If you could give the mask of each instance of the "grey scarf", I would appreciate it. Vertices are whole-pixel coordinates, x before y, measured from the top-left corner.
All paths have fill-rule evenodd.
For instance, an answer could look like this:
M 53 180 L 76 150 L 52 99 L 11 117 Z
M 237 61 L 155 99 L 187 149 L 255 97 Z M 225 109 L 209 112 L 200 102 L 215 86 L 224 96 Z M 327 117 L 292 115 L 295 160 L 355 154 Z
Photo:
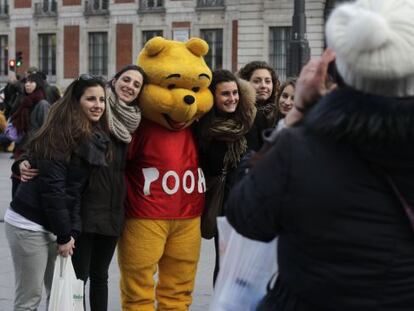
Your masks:
M 141 112 L 138 106 L 134 105 L 127 105 L 124 101 L 119 100 L 110 87 L 106 89 L 107 98 L 107 102 L 106 113 L 108 120 L 109 127 L 110 131 L 116 138 L 125 143 L 130 143 L 132 138 L 131 134 L 136 130 L 139 125 L 141 118 Z

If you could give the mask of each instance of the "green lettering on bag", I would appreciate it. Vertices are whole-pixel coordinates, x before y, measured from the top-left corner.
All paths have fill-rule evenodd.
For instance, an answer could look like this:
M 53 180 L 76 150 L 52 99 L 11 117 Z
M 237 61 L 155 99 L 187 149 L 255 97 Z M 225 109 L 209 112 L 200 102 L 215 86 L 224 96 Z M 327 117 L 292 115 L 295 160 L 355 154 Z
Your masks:
M 83 295 L 78 295 L 74 294 L 73 297 L 74 300 L 83 300 Z

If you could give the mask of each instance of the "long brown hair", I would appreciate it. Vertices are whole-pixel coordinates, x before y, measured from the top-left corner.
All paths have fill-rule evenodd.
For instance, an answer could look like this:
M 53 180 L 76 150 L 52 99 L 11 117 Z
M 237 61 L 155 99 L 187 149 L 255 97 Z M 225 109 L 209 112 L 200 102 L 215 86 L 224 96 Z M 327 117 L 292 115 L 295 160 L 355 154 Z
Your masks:
M 98 123 L 94 124 L 86 117 L 80 106 L 80 98 L 88 87 L 101 86 L 105 92 L 105 83 L 102 78 L 85 74 L 73 81 L 67 88 L 61 99 L 56 102 L 51 108 L 45 122 L 29 143 L 29 152 L 34 156 L 38 158 L 55 159 L 62 159 L 69 160 L 71 154 L 76 146 L 82 141 L 90 138 L 95 130 L 98 128 L 106 133 L 109 133 L 108 124 L 105 113 L 103 114 Z

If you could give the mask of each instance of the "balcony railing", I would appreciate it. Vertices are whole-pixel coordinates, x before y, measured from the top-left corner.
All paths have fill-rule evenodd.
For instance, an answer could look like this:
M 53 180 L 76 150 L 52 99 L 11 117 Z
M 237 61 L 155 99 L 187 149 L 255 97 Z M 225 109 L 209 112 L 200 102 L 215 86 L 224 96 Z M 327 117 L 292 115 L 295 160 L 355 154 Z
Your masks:
M 35 4 L 35 10 L 34 15 L 37 17 L 42 17 L 57 16 L 57 2 L 55 1 L 42 1 L 44 2 L 36 3 Z
M 108 15 L 109 13 L 109 0 L 88 0 L 90 1 L 85 1 L 85 9 L 84 14 L 87 15 Z
M 224 8 L 224 0 L 197 0 L 197 8 L 207 8 L 205 9 L 212 8 Z
M 139 7 L 138 11 L 139 13 L 156 12 L 165 12 L 164 1 L 165 0 L 140 0 L 139 3 Z
M 9 5 L 7 4 L 2 4 L 4 5 L 0 5 L 0 19 L 9 18 Z

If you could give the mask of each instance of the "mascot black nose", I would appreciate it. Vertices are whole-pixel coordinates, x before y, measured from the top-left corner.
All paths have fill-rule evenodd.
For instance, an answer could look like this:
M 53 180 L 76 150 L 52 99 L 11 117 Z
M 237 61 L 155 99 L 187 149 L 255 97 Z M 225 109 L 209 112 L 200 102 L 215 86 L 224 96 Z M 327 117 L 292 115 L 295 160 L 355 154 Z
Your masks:
M 184 98 L 184 102 L 189 105 L 193 104 L 195 102 L 195 98 L 194 97 L 190 95 L 186 95 Z

